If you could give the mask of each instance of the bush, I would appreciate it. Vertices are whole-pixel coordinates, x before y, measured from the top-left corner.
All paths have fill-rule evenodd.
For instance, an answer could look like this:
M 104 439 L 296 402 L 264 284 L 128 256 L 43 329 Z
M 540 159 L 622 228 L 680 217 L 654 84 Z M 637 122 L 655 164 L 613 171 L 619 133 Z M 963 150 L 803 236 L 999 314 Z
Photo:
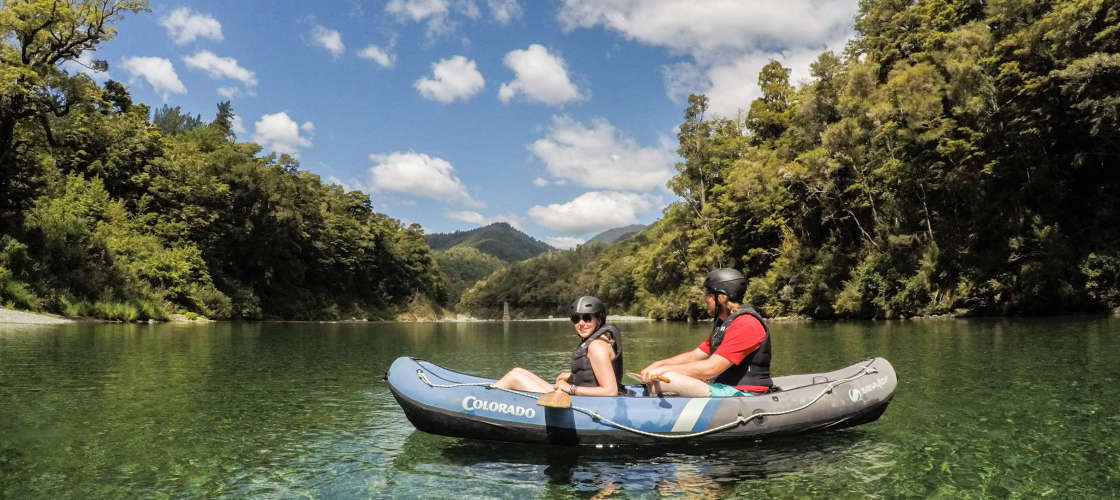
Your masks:
M 161 302 L 148 299 L 150 300 L 142 300 L 138 301 L 137 306 L 140 312 L 140 319 L 152 319 L 162 321 L 166 320 L 168 316 Z
M 13 279 L 10 272 L 5 267 L 0 267 L 0 298 L 6 303 L 10 303 L 16 307 L 31 310 L 39 310 L 41 306 L 41 301 L 26 283 Z
M 233 311 L 231 299 L 220 291 L 210 283 L 191 283 L 188 289 L 188 294 L 189 302 L 195 306 L 195 309 L 210 319 L 229 319 Z
M 60 300 L 63 315 L 71 317 L 83 317 L 92 316 L 93 309 L 91 304 L 88 302 L 75 299 L 67 295 L 61 295 Z
M 1090 298 L 1109 308 L 1120 307 L 1120 257 L 1113 255 L 1098 255 L 1091 252 L 1083 261 L 1080 266 L 1080 270 L 1085 278 L 1085 288 Z
M 103 319 L 128 322 L 137 320 L 140 316 L 140 311 L 135 305 L 124 302 L 97 301 L 93 305 L 92 309 L 95 317 Z

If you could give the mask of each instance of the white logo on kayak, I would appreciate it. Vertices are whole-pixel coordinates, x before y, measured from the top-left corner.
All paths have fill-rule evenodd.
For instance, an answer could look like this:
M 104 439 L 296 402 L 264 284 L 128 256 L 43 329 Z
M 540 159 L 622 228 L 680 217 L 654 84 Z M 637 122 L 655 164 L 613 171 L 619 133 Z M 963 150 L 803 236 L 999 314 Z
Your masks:
M 853 388 L 849 390 L 849 397 L 852 402 L 857 402 L 862 398 L 862 394 L 859 389 Z
M 516 416 L 530 418 L 534 418 L 536 410 L 533 408 L 529 408 L 512 404 L 481 400 L 473 396 L 468 396 L 462 400 L 462 406 L 464 410 L 482 410 L 491 412 L 500 413 Z
M 889 378 L 884 376 L 867 385 L 857 388 L 853 388 L 849 390 L 849 397 L 852 402 L 856 402 L 862 399 L 863 395 L 886 385 Z

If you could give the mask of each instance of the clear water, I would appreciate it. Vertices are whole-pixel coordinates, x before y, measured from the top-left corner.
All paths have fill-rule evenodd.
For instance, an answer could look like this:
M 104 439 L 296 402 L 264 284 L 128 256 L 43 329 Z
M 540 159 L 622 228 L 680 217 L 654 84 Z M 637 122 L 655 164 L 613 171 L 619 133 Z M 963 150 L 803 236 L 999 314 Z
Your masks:
M 516 364 L 548 377 L 564 369 L 575 338 L 566 323 L 408 324 L 342 324 L 86 325 L 24 328 L 0 327 L 0 498 L 245 498 L 307 498 L 742 497 L 987 497 L 1120 498 L 1120 318 L 1070 317 L 1045 319 L 773 324 L 775 373 L 830 370 L 870 356 L 884 356 L 895 365 L 901 386 L 881 420 L 852 429 L 792 438 L 711 446 L 569 448 L 481 442 L 427 435 L 412 428 L 381 379 L 391 361 L 402 354 L 421 357 L 461 371 L 496 376 Z M 704 324 L 623 323 L 627 368 L 637 370 L 652 360 L 694 347 L 706 333 Z

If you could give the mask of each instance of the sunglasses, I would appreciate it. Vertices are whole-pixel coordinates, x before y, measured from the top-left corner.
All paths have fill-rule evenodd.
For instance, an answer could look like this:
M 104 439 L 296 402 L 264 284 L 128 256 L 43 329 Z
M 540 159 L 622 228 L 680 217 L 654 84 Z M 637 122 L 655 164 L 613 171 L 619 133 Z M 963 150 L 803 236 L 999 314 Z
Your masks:
M 581 315 L 574 315 L 570 316 L 570 319 L 573 324 L 578 324 L 581 320 L 585 322 L 591 322 L 595 317 L 593 314 L 585 313 Z

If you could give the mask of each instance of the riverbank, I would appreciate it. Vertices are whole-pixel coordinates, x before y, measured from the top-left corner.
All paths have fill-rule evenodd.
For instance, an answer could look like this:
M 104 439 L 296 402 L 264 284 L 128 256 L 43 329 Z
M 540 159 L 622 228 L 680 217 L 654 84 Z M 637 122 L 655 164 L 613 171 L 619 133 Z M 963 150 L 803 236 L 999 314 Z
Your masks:
M 0 308 L 0 324 L 36 324 L 43 325 L 76 323 L 76 321 L 65 317 L 47 314 L 23 312 L 4 308 Z

